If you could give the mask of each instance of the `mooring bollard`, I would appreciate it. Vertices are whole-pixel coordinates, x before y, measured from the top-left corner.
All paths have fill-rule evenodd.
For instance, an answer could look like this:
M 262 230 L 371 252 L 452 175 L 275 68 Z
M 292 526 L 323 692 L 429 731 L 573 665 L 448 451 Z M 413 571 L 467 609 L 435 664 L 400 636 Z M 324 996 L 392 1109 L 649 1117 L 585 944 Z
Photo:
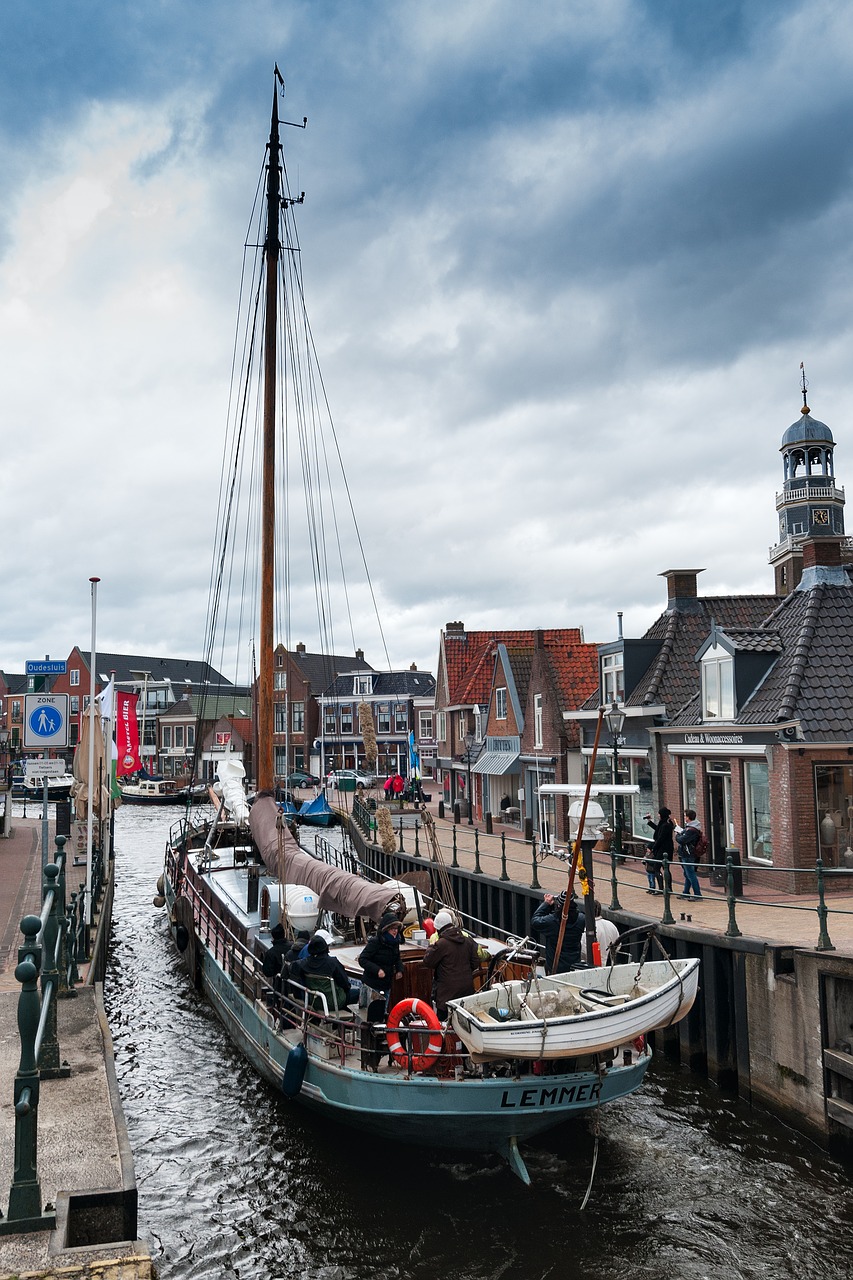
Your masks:
M 741 932 L 737 924 L 735 914 L 735 902 L 734 867 L 731 852 L 726 853 L 726 893 L 728 905 L 729 918 L 725 936 L 730 937 L 741 937 Z
M 509 877 L 507 873 L 506 856 L 506 834 L 503 830 L 501 833 L 501 866 L 502 868 L 500 878 L 503 881 L 508 881 Z
M 818 901 L 817 911 L 820 925 L 819 938 L 816 949 L 821 950 L 835 950 L 828 933 L 827 927 L 828 911 L 825 900 L 825 892 L 823 862 L 819 852 L 816 861 L 816 873 L 817 877 Z
M 414 853 L 415 857 L 420 857 L 419 846 L 419 822 L 416 817 L 414 829 L 415 837 L 415 848 Z
M 671 865 L 671 856 L 669 852 L 665 850 L 662 865 L 664 885 L 663 893 L 664 901 L 664 908 L 661 922 L 665 925 L 674 924 L 675 920 L 671 910 L 671 906 L 670 902 L 672 890 Z
M 476 827 L 474 832 L 475 846 L 475 859 L 474 874 L 482 874 L 482 871 L 480 863 L 479 840 L 479 831 Z

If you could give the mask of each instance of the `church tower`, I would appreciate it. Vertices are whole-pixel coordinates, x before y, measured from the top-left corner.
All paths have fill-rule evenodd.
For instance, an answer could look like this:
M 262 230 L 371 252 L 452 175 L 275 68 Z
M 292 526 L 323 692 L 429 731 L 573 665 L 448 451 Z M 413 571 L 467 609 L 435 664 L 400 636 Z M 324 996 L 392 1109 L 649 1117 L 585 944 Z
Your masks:
M 811 417 L 806 397 L 807 380 L 802 372 L 802 417 L 784 432 L 780 448 L 783 459 L 783 490 L 775 496 L 779 520 L 779 542 L 770 549 L 770 563 L 774 571 L 776 594 L 789 595 L 801 580 L 803 558 L 802 543 L 807 538 L 823 535 L 840 537 L 844 535 L 844 489 L 836 487 L 834 469 L 834 441 L 829 426 Z

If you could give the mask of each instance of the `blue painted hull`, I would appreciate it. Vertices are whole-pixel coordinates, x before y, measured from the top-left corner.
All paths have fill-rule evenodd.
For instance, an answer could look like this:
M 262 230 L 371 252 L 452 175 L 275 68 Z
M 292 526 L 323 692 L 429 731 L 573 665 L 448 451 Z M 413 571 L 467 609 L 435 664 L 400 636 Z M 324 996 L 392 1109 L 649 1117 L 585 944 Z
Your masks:
M 311 1044 L 302 1088 L 296 1099 L 303 1106 L 377 1136 L 449 1149 L 497 1152 L 507 1156 L 511 1141 L 531 1138 L 575 1116 L 633 1092 L 642 1084 L 651 1056 L 647 1051 L 629 1066 L 614 1066 L 603 1073 L 581 1070 L 535 1077 L 448 1080 L 429 1075 L 378 1074 L 340 1065 L 338 1060 L 328 1061 L 311 1051 Z M 289 1052 L 302 1038 L 297 1030 L 276 1031 L 262 1002 L 251 1002 L 239 990 L 201 940 L 197 938 L 200 984 L 233 1042 L 258 1072 L 280 1091 Z M 167 899 L 172 907 L 172 889 L 167 884 Z

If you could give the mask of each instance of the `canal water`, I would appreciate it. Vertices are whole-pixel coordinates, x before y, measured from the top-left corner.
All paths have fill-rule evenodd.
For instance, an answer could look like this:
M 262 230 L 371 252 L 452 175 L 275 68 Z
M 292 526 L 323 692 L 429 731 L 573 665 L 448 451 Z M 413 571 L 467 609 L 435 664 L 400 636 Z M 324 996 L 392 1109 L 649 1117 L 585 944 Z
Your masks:
M 125 807 L 116 814 L 116 908 L 105 992 L 119 1081 L 139 1185 L 139 1231 L 148 1239 L 161 1278 L 300 1280 L 547 1280 L 731 1280 L 846 1280 L 853 1272 L 853 1176 L 823 1151 L 779 1122 L 660 1059 L 653 1064 L 642 1092 L 601 1111 L 601 1139 L 593 1193 L 586 1211 L 579 1211 L 591 1172 L 595 1141 L 585 1120 L 574 1122 L 524 1147 L 534 1186 L 526 1190 L 496 1156 L 462 1157 L 371 1140 L 318 1119 L 278 1096 L 246 1066 L 200 995 L 190 988 L 169 936 L 165 913 L 151 905 L 168 828 L 181 811 Z

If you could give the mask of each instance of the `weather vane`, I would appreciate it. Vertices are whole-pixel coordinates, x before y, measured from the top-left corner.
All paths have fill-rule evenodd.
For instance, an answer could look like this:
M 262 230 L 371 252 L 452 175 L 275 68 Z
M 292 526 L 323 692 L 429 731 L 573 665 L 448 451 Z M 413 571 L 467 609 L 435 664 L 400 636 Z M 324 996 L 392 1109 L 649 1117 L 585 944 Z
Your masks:
M 801 378 L 801 386 L 803 398 L 803 402 L 802 411 L 803 415 L 809 414 L 810 410 L 807 402 L 806 389 L 807 391 L 808 382 L 804 370 L 804 363 L 800 362 Z

